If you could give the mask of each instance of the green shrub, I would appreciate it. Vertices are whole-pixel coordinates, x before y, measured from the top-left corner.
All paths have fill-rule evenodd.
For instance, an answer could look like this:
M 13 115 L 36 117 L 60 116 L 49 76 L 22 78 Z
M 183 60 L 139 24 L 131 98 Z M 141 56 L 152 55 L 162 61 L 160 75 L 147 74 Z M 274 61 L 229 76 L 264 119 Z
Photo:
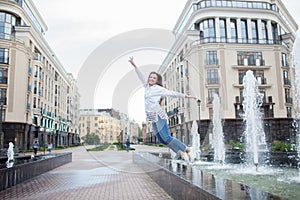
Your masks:
M 87 151 L 102 151 L 106 149 L 111 145 L 107 143 L 104 144 L 104 145 L 93 147 L 95 148 L 87 149 Z
M 292 152 L 295 151 L 292 147 L 291 143 L 279 141 L 274 141 L 272 144 L 272 151 L 288 152 Z
M 229 144 L 232 145 L 233 150 L 234 149 L 238 149 L 243 150 L 244 149 L 244 145 L 243 144 L 239 142 L 235 142 L 232 140 L 230 140 Z

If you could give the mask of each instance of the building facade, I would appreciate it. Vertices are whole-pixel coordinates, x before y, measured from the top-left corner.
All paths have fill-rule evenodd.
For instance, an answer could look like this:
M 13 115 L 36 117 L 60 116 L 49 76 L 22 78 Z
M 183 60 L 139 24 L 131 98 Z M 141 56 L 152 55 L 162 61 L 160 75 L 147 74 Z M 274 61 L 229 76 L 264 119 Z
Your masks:
M 105 111 L 104 109 L 81 109 L 80 112 L 80 136 L 83 141 L 87 134 L 95 134 L 99 136 L 100 142 L 101 143 L 109 143 L 118 142 L 118 138 L 119 136 L 122 132 L 120 120 L 118 118 L 112 116 L 109 111 Z
M 18 149 L 30 149 L 34 138 L 38 138 L 42 146 L 51 141 L 55 147 L 60 146 L 67 146 L 79 143 L 78 121 L 79 119 L 79 97 L 76 81 L 72 75 L 66 72 L 64 68 L 51 49 L 44 37 L 47 27 L 37 9 L 31 0 L 1 0 L 0 5 L 0 77 L 1 123 L 2 127 L 1 140 L 1 146 L 6 147 L 9 142 L 13 142 Z
M 94 134 L 98 135 L 101 143 L 112 143 L 116 142 L 125 143 L 127 139 L 133 142 L 137 142 L 138 136 L 139 138 L 138 131 L 138 124 L 135 122 L 130 120 L 126 114 L 117 112 L 113 109 L 80 109 L 80 119 L 79 123 L 80 129 L 80 137 L 83 141 L 87 134 Z
M 298 25 L 280 0 L 251 0 L 247 1 L 233 0 L 189 0 L 185 6 L 173 30 L 176 40 L 162 64 L 159 70 L 163 77 L 164 86 L 168 89 L 200 97 L 201 102 L 188 99 L 165 99 L 163 105 L 169 117 L 169 123 L 172 135 L 183 141 L 187 144 L 191 144 L 191 137 L 190 133 L 192 121 L 196 120 L 200 125 L 201 144 L 211 143 L 213 109 L 212 105 L 213 95 L 216 94 L 220 96 L 225 138 L 225 144 L 231 139 L 238 141 L 243 132 L 243 123 L 241 117 L 243 110 L 243 78 L 247 70 L 252 70 L 258 82 L 260 91 L 264 96 L 261 110 L 264 115 L 264 126 L 267 139 L 269 143 L 275 140 L 292 140 L 294 108 L 293 102 L 294 94 L 292 88 L 294 73 L 291 55 Z

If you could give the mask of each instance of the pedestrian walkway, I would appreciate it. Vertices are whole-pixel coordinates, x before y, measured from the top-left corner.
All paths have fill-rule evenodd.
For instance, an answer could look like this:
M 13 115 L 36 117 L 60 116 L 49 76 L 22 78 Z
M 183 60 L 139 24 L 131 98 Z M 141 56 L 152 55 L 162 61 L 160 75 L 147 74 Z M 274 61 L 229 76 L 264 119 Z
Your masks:
M 72 152 L 73 158 L 73 162 L 67 164 L 17 185 L 0 192 L 0 199 L 18 199 L 35 200 L 33 199 L 69 200 L 81 199 L 88 200 L 100 199 L 111 200 L 129 199 L 142 200 L 165 200 L 172 199 L 168 194 L 134 163 L 132 161 L 132 152 L 120 151 L 111 148 L 107 150 L 94 152 L 90 151 L 86 151 L 86 147 L 82 147 L 70 148 L 64 151 Z M 150 147 L 143 145 L 131 146 L 137 149 L 135 151 L 168 151 L 167 148 Z

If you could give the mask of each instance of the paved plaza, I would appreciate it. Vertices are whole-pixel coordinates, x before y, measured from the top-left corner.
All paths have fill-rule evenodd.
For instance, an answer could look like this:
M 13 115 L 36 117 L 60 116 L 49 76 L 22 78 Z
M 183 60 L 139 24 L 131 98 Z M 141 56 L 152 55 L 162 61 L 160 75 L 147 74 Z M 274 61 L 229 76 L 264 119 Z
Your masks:
M 63 200 L 70 199 L 82 199 L 86 200 L 93 199 L 103 199 L 107 200 L 124 199 L 128 200 L 132 199 L 139 200 L 163 200 L 172 199 L 169 195 L 132 161 L 132 156 L 133 152 L 119 151 L 115 149 L 110 149 L 103 151 L 91 152 L 93 151 L 86 151 L 86 147 L 82 147 L 70 148 L 64 151 L 72 152 L 73 158 L 73 162 L 67 164 L 17 185 L 0 192 L 0 199 L 24 199 L 28 200 L 39 199 Z M 135 145 L 136 151 L 168 151 L 168 148 L 151 147 L 143 145 Z

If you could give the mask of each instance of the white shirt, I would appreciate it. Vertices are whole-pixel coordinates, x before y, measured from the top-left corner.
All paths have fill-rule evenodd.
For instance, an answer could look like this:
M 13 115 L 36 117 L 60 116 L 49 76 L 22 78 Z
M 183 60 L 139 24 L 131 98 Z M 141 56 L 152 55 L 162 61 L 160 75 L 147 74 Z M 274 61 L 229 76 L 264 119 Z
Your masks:
M 156 122 L 158 121 L 158 117 L 159 115 L 161 119 L 163 119 L 167 120 L 168 118 L 167 114 L 165 112 L 161 107 L 159 103 L 160 103 L 160 99 L 163 97 L 184 98 L 185 96 L 186 95 L 178 92 L 172 91 L 158 85 L 149 86 L 145 78 L 142 74 L 140 70 L 136 67 L 135 69 L 138 76 L 141 81 L 144 85 L 145 89 L 145 93 L 144 97 L 145 101 L 145 106 L 146 116 L 148 121 Z

